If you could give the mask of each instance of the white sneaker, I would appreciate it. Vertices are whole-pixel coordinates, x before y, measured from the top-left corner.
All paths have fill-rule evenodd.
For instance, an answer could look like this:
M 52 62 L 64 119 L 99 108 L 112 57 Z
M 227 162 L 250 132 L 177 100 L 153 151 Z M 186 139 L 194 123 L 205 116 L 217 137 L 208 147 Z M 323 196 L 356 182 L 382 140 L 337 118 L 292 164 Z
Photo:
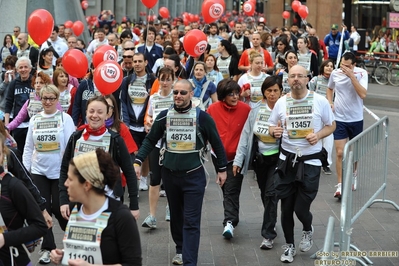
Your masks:
M 140 180 L 139 189 L 141 191 L 147 191 L 148 189 L 147 181 L 147 177 L 143 177 L 143 175 Z
M 293 262 L 294 258 L 294 257 L 296 254 L 296 250 L 293 244 L 287 244 L 282 246 L 282 247 L 285 251 L 284 252 L 281 256 L 280 260 L 283 262 L 287 262 L 289 263 Z
M 356 191 L 357 187 L 357 172 L 356 170 L 353 174 L 353 178 L 352 191 Z
M 182 255 L 183 254 L 177 254 L 173 257 L 172 262 L 172 264 L 177 265 L 181 265 L 183 264 Z
M 224 228 L 223 234 L 222 234 L 226 239 L 230 239 L 233 238 L 234 234 L 234 227 L 230 221 L 229 220 L 226 224 L 226 226 Z
M 310 250 L 313 244 L 313 235 L 314 229 L 312 225 L 312 230 L 310 231 L 302 231 L 302 237 L 301 241 L 299 245 L 300 251 L 305 252 Z
M 263 250 L 272 249 L 273 247 L 273 243 L 274 243 L 272 239 L 268 239 L 264 238 L 260 246 L 260 249 L 265 249 Z
M 161 197 L 166 197 L 166 193 L 165 190 L 160 190 L 159 195 Z
M 50 257 L 50 251 L 46 250 L 40 250 L 39 253 L 41 256 L 39 259 L 39 263 L 42 264 L 49 264 L 51 262 Z
M 337 188 L 335 194 L 334 192 L 334 197 L 337 198 L 339 198 L 340 200 L 341 196 L 341 185 L 343 184 L 339 183 L 335 186 Z

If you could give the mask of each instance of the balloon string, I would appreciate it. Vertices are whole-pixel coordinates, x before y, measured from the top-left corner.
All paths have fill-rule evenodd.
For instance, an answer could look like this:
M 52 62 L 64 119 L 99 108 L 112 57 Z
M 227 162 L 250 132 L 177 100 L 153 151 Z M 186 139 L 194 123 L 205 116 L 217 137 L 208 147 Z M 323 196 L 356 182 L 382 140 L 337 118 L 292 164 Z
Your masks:
M 39 69 L 40 54 L 41 52 L 41 46 L 39 46 L 38 52 L 38 56 L 36 68 L 36 79 L 38 77 Z

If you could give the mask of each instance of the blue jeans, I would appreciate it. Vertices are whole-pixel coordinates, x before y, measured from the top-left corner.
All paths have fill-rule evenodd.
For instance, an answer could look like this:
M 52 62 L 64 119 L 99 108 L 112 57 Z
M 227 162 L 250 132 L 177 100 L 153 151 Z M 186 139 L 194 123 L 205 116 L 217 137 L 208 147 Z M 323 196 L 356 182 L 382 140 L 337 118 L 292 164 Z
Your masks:
M 172 237 L 176 245 L 176 253 L 182 254 L 184 265 L 197 265 L 199 245 L 200 241 L 200 226 L 202 206 L 206 183 L 205 173 L 203 167 L 188 173 L 184 172 L 174 172 L 162 166 L 161 174 L 167 196 L 171 216 L 170 227 Z

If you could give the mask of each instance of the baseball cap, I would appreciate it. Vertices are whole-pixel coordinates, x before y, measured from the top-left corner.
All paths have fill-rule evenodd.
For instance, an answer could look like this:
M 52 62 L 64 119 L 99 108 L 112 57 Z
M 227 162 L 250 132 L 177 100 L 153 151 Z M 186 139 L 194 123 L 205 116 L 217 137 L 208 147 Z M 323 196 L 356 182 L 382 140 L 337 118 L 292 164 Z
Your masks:
M 338 25 L 336 24 L 332 24 L 331 29 L 336 30 L 338 29 Z
M 160 20 L 158 19 L 154 21 L 154 25 L 159 25 L 160 24 Z

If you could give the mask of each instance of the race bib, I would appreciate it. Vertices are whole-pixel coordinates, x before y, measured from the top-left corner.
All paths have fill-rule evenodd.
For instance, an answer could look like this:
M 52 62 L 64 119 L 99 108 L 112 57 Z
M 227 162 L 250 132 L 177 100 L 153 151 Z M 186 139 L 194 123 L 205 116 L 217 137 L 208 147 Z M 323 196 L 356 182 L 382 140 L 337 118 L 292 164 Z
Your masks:
M 144 104 L 148 96 L 148 94 L 145 84 L 137 84 L 135 81 L 135 83 L 129 86 L 128 93 L 131 100 L 132 104 Z
M 106 132 L 102 139 L 97 141 L 89 140 L 85 140 L 82 138 L 78 139 L 76 143 L 74 152 L 74 156 L 88 152 L 96 150 L 98 148 L 100 148 L 107 152 L 109 152 L 109 151 L 111 136 L 109 132 Z
M 271 112 L 269 110 L 268 111 L 266 106 L 264 106 L 260 107 L 260 108 L 256 118 L 253 130 L 254 133 L 259 139 L 261 141 L 264 143 L 276 143 L 276 139 L 269 135 L 269 125 L 268 121 Z
M 58 112 L 55 116 L 48 118 L 42 117 L 41 115 L 37 115 L 34 119 L 33 135 L 33 140 L 35 148 L 38 152 L 55 152 L 60 150 L 60 142 L 61 126 L 61 122 L 62 118 L 61 117 L 62 113 Z
M 192 108 L 188 113 L 178 113 L 173 110 L 169 110 L 167 115 L 166 130 L 166 138 L 168 151 L 177 152 L 190 152 L 196 150 L 196 109 Z
M 304 139 L 309 134 L 314 132 L 313 117 L 314 117 L 313 112 L 313 92 L 309 92 L 307 99 L 303 101 L 299 102 L 294 102 L 292 98 L 287 96 L 287 107 L 286 126 L 288 133 L 288 137 L 291 139 Z

